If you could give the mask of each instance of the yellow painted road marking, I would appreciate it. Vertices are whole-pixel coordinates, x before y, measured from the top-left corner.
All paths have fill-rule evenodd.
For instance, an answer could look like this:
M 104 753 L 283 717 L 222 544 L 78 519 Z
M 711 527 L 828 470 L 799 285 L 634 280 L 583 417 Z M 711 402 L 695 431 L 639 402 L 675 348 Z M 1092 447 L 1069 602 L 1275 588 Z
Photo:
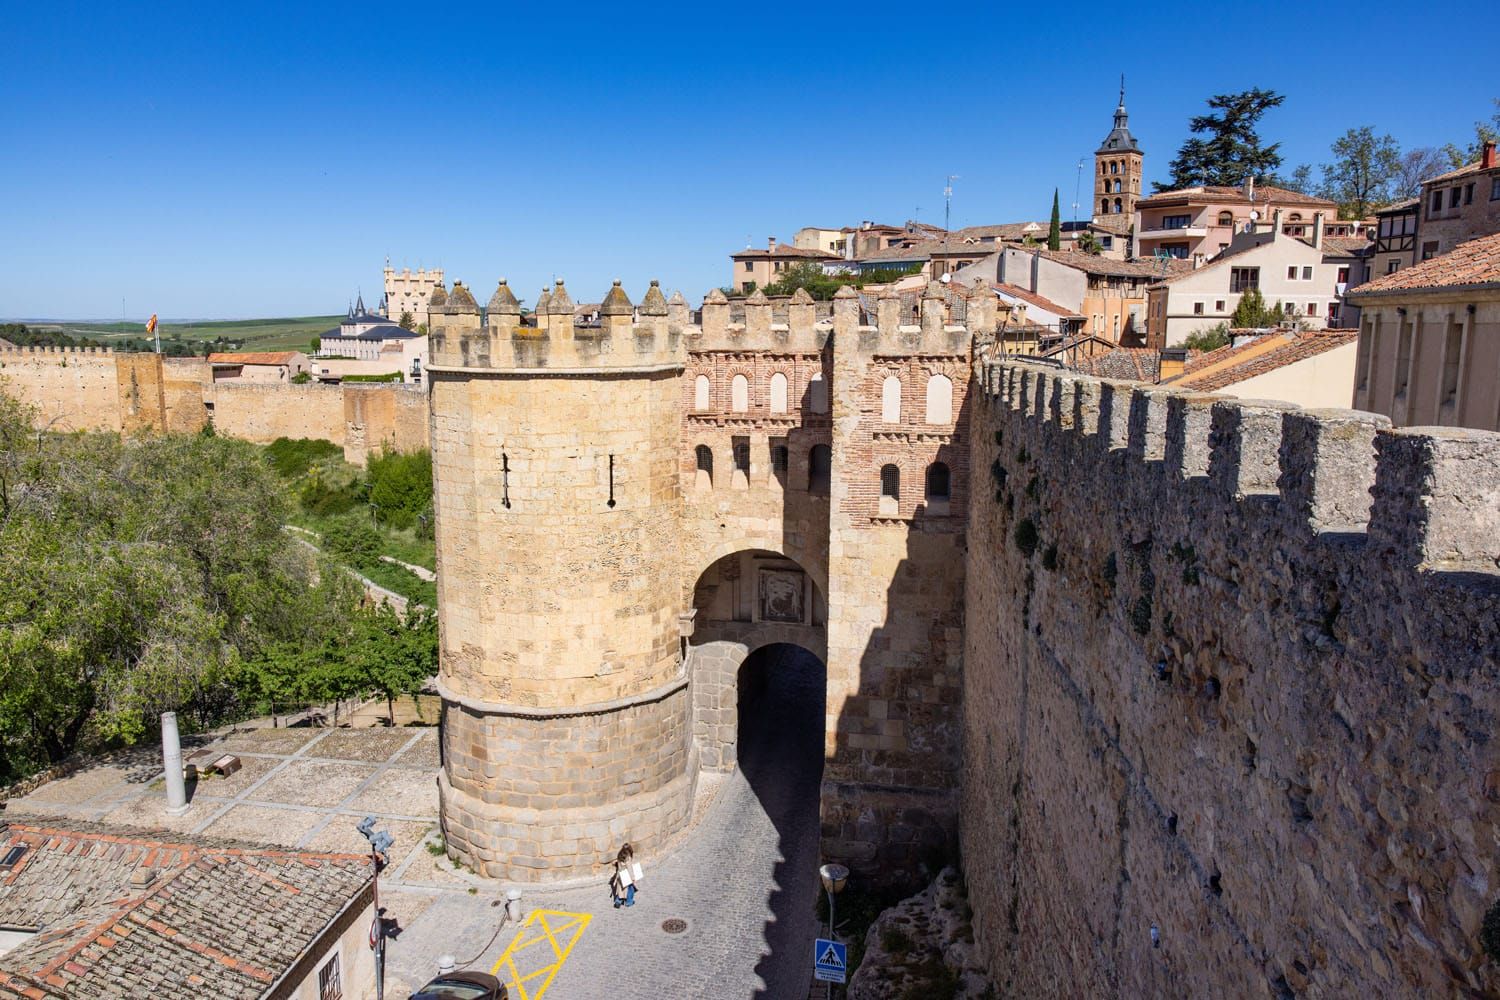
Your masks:
M 549 910 L 534 910 L 529 914 L 515 937 L 492 968 L 492 974 L 508 980 L 517 1000 L 540 1000 L 592 919 L 592 914 Z M 549 945 L 551 961 L 522 975 L 516 960 L 526 949 L 543 941 Z M 522 958 L 546 958 L 542 953 L 534 956 L 528 955 Z M 534 984 L 534 991 L 528 991 L 527 983 Z M 540 984 L 534 982 L 542 977 Z

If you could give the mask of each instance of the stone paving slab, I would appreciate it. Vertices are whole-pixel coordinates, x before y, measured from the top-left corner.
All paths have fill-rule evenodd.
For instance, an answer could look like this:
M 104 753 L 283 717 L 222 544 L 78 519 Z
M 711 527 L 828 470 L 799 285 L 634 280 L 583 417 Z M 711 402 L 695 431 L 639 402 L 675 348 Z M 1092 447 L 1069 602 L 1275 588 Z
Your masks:
M 320 812 L 278 808 L 243 803 L 234 806 L 201 832 L 206 836 L 221 837 L 292 847 L 324 818 Z M 205 817 L 201 815 L 197 818 L 201 822 Z
M 238 796 L 267 775 L 284 761 L 279 757 L 258 757 L 240 753 L 241 768 L 230 776 L 217 775 L 203 776 L 196 781 L 196 788 L 190 795 L 202 795 L 228 799 Z
M 334 816 L 330 822 L 300 845 L 301 850 L 369 854 L 369 844 L 355 828 L 360 819 L 353 816 Z M 428 823 L 392 820 L 379 822 L 378 827 L 393 834 L 394 842 L 388 856 L 395 862 L 407 856 L 415 846 L 421 842 L 434 824 Z
M 314 806 L 336 807 L 376 771 L 374 767 L 363 764 L 291 760 L 248 796 L 252 801 Z
M 386 761 L 406 744 L 413 736 L 412 730 L 394 729 L 348 729 L 332 731 L 309 752 L 311 756 L 377 763 Z
M 159 762 L 152 764 L 143 761 L 134 763 L 113 763 L 88 766 L 68 776 L 43 784 L 23 800 L 34 803 L 63 803 L 75 805 L 85 805 L 101 800 L 114 801 L 136 792 L 162 773 Z
M 392 767 L 382 773 L 366 788 L 358 793 L 344 808 L 359 811 L 409 816 L 426 816 L 437 817 L 439 808 L 437 773 Z
M 404 751 L 395 761 L 395 766 L 436 772 L 441 766 L 437 729 L 425 729 L 420 732 L 417 742 Z
M 166 814 L 166 800 L 164 791 L 154 790 L 145 795 L 125 802 L 105 815 L 102 820 L 107 823 L 184 833 L 190 833 L 207 818 L 226 804 L 228 799 L 195 794 L 191 798 L 189 811 L 180 817 Z
M 218 745 L 226 750 L 292 755 L 315 740 L 332 732 L 332 730 L 307 727 L 292 728 L 261 728 L 237 731 L 229 735 Z

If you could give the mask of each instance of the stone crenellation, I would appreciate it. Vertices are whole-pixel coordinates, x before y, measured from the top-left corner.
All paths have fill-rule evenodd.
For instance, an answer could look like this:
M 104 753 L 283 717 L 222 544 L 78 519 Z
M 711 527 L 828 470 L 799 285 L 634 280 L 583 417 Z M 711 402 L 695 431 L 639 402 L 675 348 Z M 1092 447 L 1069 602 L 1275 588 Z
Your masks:
M 962 847 L 978 937 L 998 986 L 1014 994 L 1203 995 L 1490 995 L 1500 982 L 1478 945 L 1479 924 L 1495 893 L 1494 846 L 1500 837 L 1500 747 L 1493 738 L 1500 697 L 1500 435 L 1449 428 L 1392 428 L 1382 416 L 1347 410 L 1311 410 L 1102 381 L 1037 365 L 991 364 L 977 368 L 972 463 L 987 478 L 970 498 L 963 706 Z

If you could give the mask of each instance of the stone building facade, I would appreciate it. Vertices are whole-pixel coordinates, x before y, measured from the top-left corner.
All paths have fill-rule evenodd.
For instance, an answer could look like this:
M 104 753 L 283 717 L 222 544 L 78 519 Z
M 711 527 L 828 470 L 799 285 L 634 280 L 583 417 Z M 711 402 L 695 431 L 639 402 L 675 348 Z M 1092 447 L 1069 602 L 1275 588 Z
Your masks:
M 403 313 L 410 312 L 413 317 L 414 329 L 429 323 L 429 304 L 435 290 L 445 284 L 444 272 L 442 268 L 412 270 L 404 267 L 398 273 L 387 259 L 383 272 L 383 279 L 386 317 L 394 324 L 399 321 Z
M 461 285 L 433 312 L 432 415 L 445 733 L 443 819 L 449 850 L 484 874 L 533 881 L 597 871 L 625 839 L 650 851 L 687 821 L 698 770 L 735 767 L 739 668 L 760 647 L 789 641 L 814 653 L 827 667 L 823 833 L 828 852 L 888 876 L 913 872 L 920 857 L 951 843 L 956 831 L 964 528 L 968 482 L 967 395 L 972 329 L 994 328 L 994 306 L 968 304 L 968 327 L 950 325 L 943 292 L 933 284 L 911 318 L 894 295 L 867 304 L 846 289 L 825 319 L 805 291 L 777 304 L 756 291 L 735 314 L 721 292 L 709 293 L 697 324 L 680 294 L 668 300 L 654 284 L 637 307 L 617 284 L 604 299 L 599 326 L 575 326 L 571 298 L 559 282 L 534 328 L 522 326 L 514 297 L 502 282 L 481 322 L 478 304 Z

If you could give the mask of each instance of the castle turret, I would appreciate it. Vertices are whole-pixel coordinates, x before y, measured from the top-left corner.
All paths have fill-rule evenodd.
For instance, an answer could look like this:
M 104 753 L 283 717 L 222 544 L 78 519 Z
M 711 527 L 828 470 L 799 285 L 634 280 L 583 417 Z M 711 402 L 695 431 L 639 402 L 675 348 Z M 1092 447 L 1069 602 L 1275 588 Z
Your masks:
M 634 326 L 630 300 L 618 283 L 603 300 L 601 327 L 575 326 L 571 298 L 560 280 L 538 304 L 539 329 L 521 329 L 496 320 L 515 303 L 504 283 L 495 292 L 483 351 L 459 349 L 470 333 L 467 291 L 457 284 L 444 310 L 434 314 L 445 347 L 429 366 L 441 632 L 440 691 L 444 701 L 442 819 L 448 850 L 483 875 L 531 882 L 595 872 L 627 840 L 650 851 L 689 818 L 697 771 L 688 687 L 680 649 L 681 586 L 678 568 L 681 333 L 666 330 L 667 303 L 656 286 L 645 302 L 660 302 L 663 323 Z

